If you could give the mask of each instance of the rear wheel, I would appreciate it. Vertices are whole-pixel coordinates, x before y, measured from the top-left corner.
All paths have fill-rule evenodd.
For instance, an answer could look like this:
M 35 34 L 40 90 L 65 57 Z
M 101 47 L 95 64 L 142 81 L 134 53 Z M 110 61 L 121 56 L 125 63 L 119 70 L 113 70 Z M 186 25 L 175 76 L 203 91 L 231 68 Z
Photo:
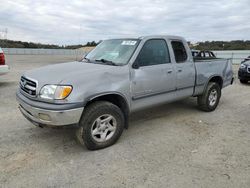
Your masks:
M 80 121 L 80 126 L 77 131 L 76 134 L 78 140 L 81 144 L 86 146 L 90 150 L 95 150 L 107 147 L 112 145 L 118 140 L 122 133 L 124 128 L 124 115 L 119 107 L 109 102 L 103 101 L 99 101 L 91 104 L 87 106 Z
M 248 82 L 247 80 L 240 79 L 240 82 L 244 84 Z
M 221 95 L 221 89 L 218 83 L 212 82 L 210 82 L 207 87 L 205 93 L 204 91 L 203 95 L 198 96 L 198 104 L 200 109 L 207 112 L 214 111 L 216 108 L 219 102 Z

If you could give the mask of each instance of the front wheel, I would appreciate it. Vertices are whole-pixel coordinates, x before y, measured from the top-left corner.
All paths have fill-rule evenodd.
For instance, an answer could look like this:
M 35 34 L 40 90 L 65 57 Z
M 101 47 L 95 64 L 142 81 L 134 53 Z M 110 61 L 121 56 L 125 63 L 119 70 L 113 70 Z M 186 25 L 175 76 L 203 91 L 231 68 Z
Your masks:
M 220 86 L 216 83 L 214 82 L 210 82 L 207 87 L 205 91 L 202 95 L 198 96 L 198 104 L 200 109 L 207 112 L 214 111 L 216 108 L 219 102 L 221 95 L 221 90 Z
M 103 101 L 97 101 L 87 106 L 84 112 L 80 121 L 80 126 L 76 132 L 77 139 L 81 144 L 86 146 L 90 150 L 95 150 L 104 148 L 112 145 L 118 140 L 122 133 L 124 128 L 124 115 L 119 107 L 109 102 Z

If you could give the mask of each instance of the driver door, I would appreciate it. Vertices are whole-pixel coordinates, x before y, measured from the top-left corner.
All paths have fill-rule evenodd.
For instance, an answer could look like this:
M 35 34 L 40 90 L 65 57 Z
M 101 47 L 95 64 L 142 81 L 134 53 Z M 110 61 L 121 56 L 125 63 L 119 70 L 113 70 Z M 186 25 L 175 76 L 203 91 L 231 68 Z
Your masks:
M 149 100 L 150 99 L 154 100 L 154 98 L 158 98 L 159 101 L 159 96 L 161 96 L 160 100 L 167 100 L 166 95 L 172 92 L 175 92 L 176 88 L 176 74 L 174 65 L 171 62 L 167 42 L 163 39 L 150 39 L 145 42 L 135 62 L 139 67 L 132 69 L 132 77 L 131 90 L 133 103 L 139 103 L 144 100 Z

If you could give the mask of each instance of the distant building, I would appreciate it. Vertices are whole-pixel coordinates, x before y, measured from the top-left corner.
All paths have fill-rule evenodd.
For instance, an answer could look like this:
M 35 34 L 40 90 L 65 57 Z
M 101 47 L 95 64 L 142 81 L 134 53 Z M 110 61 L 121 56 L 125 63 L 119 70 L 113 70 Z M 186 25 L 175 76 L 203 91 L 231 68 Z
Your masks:
M 189 46 L 190 48 L 194 48 L 198 46 L 199 46 L 200 43 L 190 43 Z

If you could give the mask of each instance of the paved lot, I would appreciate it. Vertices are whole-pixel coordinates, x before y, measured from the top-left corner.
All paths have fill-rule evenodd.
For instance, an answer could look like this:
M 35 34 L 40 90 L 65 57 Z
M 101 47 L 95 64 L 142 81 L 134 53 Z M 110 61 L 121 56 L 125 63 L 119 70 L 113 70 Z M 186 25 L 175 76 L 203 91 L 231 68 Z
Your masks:
M 215 112 L 207 113 L 196 110 L 196 99 L 192 98 L 140 112 L 133 115 L 130 122 L 130 128 L 124 132 L 117 144 L 109 148 L 97 151 L 89 151 L 79 145 L 74 138 L 74 129 L 45 129 L 38 128 L 29 123 L 18 111 L 15 99 L 15 92 L 18 86 L 19 77 L 23 71 L 53 63 L 74 60 L 74 57 L 48 56 L 32 56 L 21 55 L 17 56 L 7 56 L 7 60 L 12 69 L 8 75 L 0 76 L 0 187 L 177 187 L 218 187 L 223 188 L 250 187 L 250 85 L 243 85 L 237 82 L 223 91 L 220 104 Z

